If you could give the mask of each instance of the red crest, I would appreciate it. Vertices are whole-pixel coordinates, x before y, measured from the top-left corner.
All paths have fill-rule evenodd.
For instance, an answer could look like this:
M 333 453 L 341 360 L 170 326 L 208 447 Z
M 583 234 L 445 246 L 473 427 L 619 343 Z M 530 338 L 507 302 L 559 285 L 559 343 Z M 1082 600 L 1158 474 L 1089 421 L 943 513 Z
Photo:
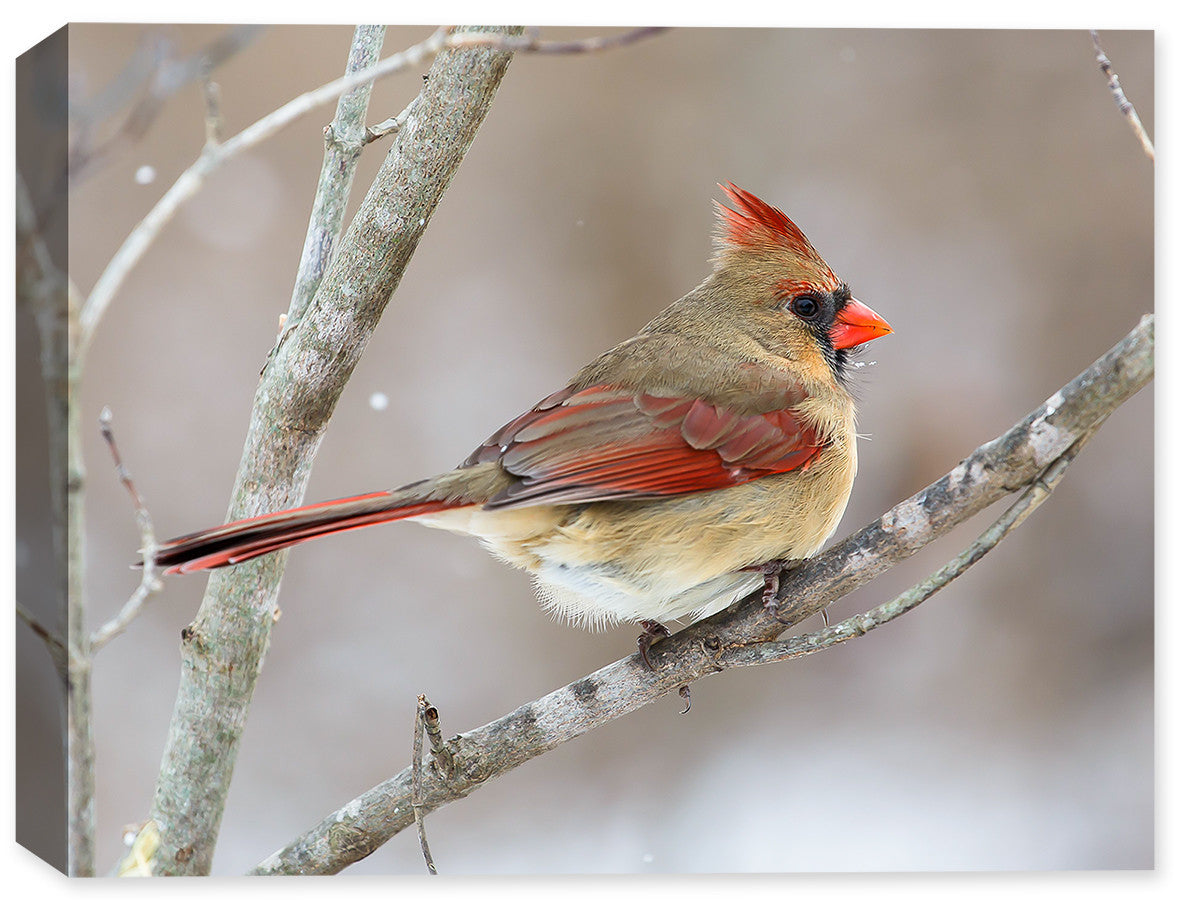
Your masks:
M 734 209 L 717 204 L 719 226 L 717 241 L 727 252 L 783 250 L 798 255 L 813 269 L 819 280 L 836 281 L 836 276 L 815 250 L 804 234 L 783 212 L 730 182 L 720 187 L 739 209 Z

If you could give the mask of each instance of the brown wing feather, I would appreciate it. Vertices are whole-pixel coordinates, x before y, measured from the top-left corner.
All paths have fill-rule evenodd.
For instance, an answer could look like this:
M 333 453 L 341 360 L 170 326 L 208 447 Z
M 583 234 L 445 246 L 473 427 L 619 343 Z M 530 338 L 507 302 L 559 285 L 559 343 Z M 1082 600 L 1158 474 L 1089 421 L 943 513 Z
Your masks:
M 787 398 L 785 408 L 753 413 L 741 412 L 701 399 L 658 396 L 601 383 L 578 390 L 559 391 L 497 432 L 468 459 L 464 466 L 494 460 L 519 480 L 486 501 L 485 508 L 552 503 L 659 497 L 727 487 L 768 475 L 808 466 L 825 444 L 817 429 L 793 410 L 806 395 L 798 387 Z

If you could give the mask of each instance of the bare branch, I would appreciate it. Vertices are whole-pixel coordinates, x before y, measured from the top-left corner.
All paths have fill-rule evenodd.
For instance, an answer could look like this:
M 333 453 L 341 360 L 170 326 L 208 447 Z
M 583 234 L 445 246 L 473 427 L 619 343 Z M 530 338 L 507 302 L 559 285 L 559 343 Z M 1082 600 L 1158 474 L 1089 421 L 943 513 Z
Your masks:
M 149 597 L 160 590 L 163 582 L 157 577 L 154 562 L 154 551 L 157 544 L 150 515 L 142 497 L 121 458 L 112 429 L 112 412 L 106 406 L 102 411 L 100 419 L 101 433 L 110 451 L 118 477 L 130 496 L 134 505 L 136 522 L 141 536 L 142 580 L 117 615 L 93 632 L 90 641 L 92 655 L 123 631 L 143 609 Z
M 412 756 L 413 786 L 412 804 L 419 842 L 428 871 L 433 875 L 438 874 L 430 849 L 424 823 L 422 795 L 422 771 L 421 762 L 423 754 L 423 737 L 426 730 L 426 717 L 431 708 L 423 694 L 418 697 L 414 727 L 413 750 Z M 436 710 L 433 718 L 436 723 Z
M 67 653 L 66 646 L 62 638 L 54 634 L 36 618 L 37 617 L 19 601 L 15 601 L 15 608 L 17 616 L 28 625 L 35 635 L 45 644 L 57 672 L 65 681 L 67 677 Z
M 326 150 L 317 184 L 316 193 L 288 312 L 276 343 L 276 349 L 304 314 L 325 272 L 340 234 L 351 187 L 366 135 L 365 122 L 373 82 L 368 82 L 344 93 L 339 99 L 333 121 L 325 128 Z M 378 61 L 387 27 L 376 25 L 361 25 L 356 27 L 346 67 L 346 76 L 374 66 Z
M 483 35 L 460 32 L 447 40 L 447 45 L 460 47 L 485 45 L 518 52 L 532 52 L 546 54 L 573 54 L 595 52 L 625 46 L 670 30 L 666 27 L 642 27 L 614 35 L 588 38 L 570 41 L 544 41 L 532 33 L 503 40 Z
M 99 419 L 101 435 L 109 449 L 119 481 L 130 496 L 135 508 L 136 519 L 142 534 L 143 543 L 148 545 L 151 558 L 155 542 L 151 520 L 143 499 L 120 455 L 112 428 L 112 410 L 106 406 L 102 410 Z
M 400 129 L 408 118 L 416 102 L 415 100 L 408 104 L 400 113 L 385 120 L 377 125 L 368 127 L 363 140 L 364 144 L 370 143 L 387 135 L 398 133 Z
M 423 703 L 422 719 L 424 727 L 430 741 L 431 753 L 436 770 L 443 775 L 453 774 L 455 767 L 453 756 L 442 735 L 438 710 L 424 701 L 424 695 L 420 695 Z
M 714 674 L 753 645 L 775 640 L 781 632 L 895 565 L 1007 494 L 1048 478 L 1056 482 L 1065 466 L 1054 468 L 1115 409 L 1153 378 L 1154 318 L 1148 315 L 1121 342 L 1006 433 L 979 448 L 938 481 L 806 564 L 782 575 L 777 615 L 768 614 L 756 594 L 655 644 L 655 669 L 649 669 L 638 653 L 622 659 L 454 739 L 455 772 L 430 785 L 422 800 L 425 812 L 464 797 L 495 777 L 702 677 Z M 409 768 L 361 795 L 258 865 L 250 874 L 331 874 L 368 855 L 415 820 L 412 806 L 413 770 Z M 1013 520 L 1029 515 L 1034 499 L 1014 507 Z
M 220 110 L 220 88 L 212 78 L 211 67 L 205 66 L 200 74 L 205 105 L 205 146 L 210 148 L 216 146 L 220 143 L 222 123 L 223 119 Z
M 1153 161 L 1155 157 L 1154 147 L 1142 124 L 1135 108 L 1125 95 L 1117 75 L 1103 49 L 1097 31 L 1093 28 L 1090 32 L 1097 61 L 1102 72 L 1107 78 L 1109 87 L 1120 111 L 1126 118 L 1141 144 L 1146 155 Z

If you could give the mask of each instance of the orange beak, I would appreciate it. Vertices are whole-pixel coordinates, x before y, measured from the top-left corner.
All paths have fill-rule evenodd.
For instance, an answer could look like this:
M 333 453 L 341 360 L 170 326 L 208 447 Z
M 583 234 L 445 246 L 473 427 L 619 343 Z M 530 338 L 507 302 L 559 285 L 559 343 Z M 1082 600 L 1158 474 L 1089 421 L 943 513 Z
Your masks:
M 835 321 L 829 332 L 835 349 L 847 349 L 892 333 L 893 329 L 884 319 L 863 303 L 852 298 L 837 316 Z

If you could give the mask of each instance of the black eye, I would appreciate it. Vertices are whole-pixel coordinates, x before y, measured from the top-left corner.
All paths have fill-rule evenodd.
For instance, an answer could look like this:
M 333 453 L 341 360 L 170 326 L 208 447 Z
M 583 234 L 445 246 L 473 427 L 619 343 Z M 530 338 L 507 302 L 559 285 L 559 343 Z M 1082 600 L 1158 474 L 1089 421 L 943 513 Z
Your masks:
M 790 309 L 794 314 L 802 319 L 813 319 L 820 311 L 820 302 L 818 298 L 810 294 L 799 294 L 790 301 Z

